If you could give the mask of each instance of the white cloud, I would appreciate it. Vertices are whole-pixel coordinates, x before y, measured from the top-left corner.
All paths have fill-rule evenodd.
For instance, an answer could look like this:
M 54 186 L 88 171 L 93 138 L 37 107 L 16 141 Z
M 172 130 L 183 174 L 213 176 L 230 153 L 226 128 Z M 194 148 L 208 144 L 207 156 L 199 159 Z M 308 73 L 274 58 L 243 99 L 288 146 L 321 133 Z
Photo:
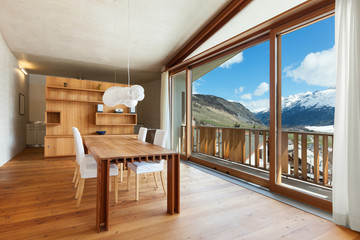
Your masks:
M 297 68 L 293 69 L 293 67 L 289 66 L 284 69 L 284 73 L 286 73 L 286 77 L 290 77 L 297 81 L 303 81 L 310 85 L 315 85 L 319 86 L 330 87 L 335 86 L 336 80 L 336 65 L 335 46 L 333 48 L 321 51 L 322 52 L 309 53 Z
M 241 99 L 246 100 L 251 100 L 252 98 L 252 94 L 250 93 L 246 94 L 244 94 L 240 96 Z
M 201 82 L 204 82 L 204 79 L 200 78 L 199 79 L 193 82 L 192 85 L 192 94 L 201 94 L 199 93 L 197 88 L 201 85 Z
M 258 112 L 266 110 L 270 109 L 269 108 L 269 99 L 259 99 L 259 100 L 244 102 L 239 102 L 242 104 L 252 112 Z
M 236 55 L 219 66 L 222 68 L 230 68 L 231 66 L 232 65 L 236 63 L 241 63 L 243 60 L 243 52 L 240 52 L 240 53 Z
M 235 94 L 239 94 L 243 92 L 244 91 L 244 87 L 240 86 L 242 87 L 240 87 L 236 89 L 235 90 Z
M 193 83 L 193 93 L 191 94 L 199 94 L 199 93 L 196 89 L 197 85 L 196 87 L 195 83 Z
M 269 84 L 265 82 L 262 82 L 257 88 L 254 92 L 254 95 L 257 96 L 261 96 L 265 94 L 265 93 L 269 91 Z

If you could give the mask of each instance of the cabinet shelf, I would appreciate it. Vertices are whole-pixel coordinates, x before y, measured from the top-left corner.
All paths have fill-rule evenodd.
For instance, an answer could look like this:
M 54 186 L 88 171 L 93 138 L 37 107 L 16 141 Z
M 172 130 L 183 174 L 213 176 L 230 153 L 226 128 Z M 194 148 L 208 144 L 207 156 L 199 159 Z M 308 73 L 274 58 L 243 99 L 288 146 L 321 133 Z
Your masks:
M 104 115 L 122 115 L 133 116 L 138 114 L 130 113 L 104 113 L 98 112 L 95 114 Z
M 106 123 L 102 124 L 95 124 L 98 126 L 134 126 L 138 124 L 134 123 L 136 124 L 120 124 L 122 123 L 118 124 L 117 123 L 111 124 Z
M 102 101 L 88 100 L 82 100 L 68 99 L 52 98 L 46 98 L 46 100 L 55 101 L 59 101 L 74 102 L 90 103 L 104 104 L 103 103 Z
M 136 114 L 124 113 L 96 113 L 95 120 L 95 124 L 99 126 L 108 126 L 106 125 L 113 126 L 135 126 L 137 123 L 137 116 Z
M 45 114 L 45 121 L 46 125 L 60 125 L 61 123 L 61 112 L 59 111 L 46 111 Z
M 105 91 L 106 90 L 91 89 L 75 88 L 68 87 L 54 86 L 47 86 L 47 88 L 57 89 L 68 90 L 83 91 L 91 92 L 95 92 L 104 93 Z
M 95 133 L 93 134 L 88 134 L 82 135 L 82 137 L 89 136 L 99 136 L 103 137 L 110 136 L 124 136 L 137 137 L 137 134 L 107 134 L 107 133 L 104 135 L 100 135 Z M 49 138 L 72 138 L 75 136 L 71 135 L 47 135 L 44 137 Z

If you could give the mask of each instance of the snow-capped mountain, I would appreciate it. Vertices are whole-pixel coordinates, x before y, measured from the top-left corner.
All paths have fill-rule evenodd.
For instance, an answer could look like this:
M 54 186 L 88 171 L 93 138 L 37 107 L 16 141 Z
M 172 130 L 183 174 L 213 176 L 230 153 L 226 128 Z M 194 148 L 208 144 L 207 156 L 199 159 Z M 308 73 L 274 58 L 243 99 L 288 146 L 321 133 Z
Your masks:
M 328 88 L 328 89 L 321 91 L 311 92 L 301 93 L 293 95 L 291 95 L 285 98 L 283 96 L 282 101 L 282 109 L 284 110 L 288 108 L 292 108 L 295 106 L 300 106 L 306 108 L 312 108 L 331 107 L 335 107 L 335 103 L 336 89 L 334 88 Z
M 282 123 L 283 127 L 308 126 L 320 126 L 333 125 L 334 121 L 335 100 L 336 92 L 336 88 L 330 88 L 325 90 L 313 92 L 309 92 L 301 93 L 282 98 Z M 269 109 L 261 112 L 255 113 L 255 115 L 259 120 L 268 125 L 269 123 Z

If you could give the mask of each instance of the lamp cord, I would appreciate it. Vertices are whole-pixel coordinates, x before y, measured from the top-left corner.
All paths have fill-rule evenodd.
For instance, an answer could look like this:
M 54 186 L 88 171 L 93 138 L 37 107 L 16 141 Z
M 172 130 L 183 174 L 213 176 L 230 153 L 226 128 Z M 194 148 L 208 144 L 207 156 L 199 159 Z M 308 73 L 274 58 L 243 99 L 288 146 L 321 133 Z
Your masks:
M 127 67 L 128 83 L 128 87 L 130 87 L 130 56 L 129 58 L 130 52 L 130 0 L 128 0 L 128 19 L 127 34 L 128 32 L 127 41 Z M 116 64 L 115 66 L 115 84 L 116 82 Z M 115 0 L 115 4 L 117 1 L 118 0 Z
M 116 85 L 116 79 L 117 75 L 116 68 L 116 57 L 114 61 L 115 65 L 114 63 L 115 72 L 114 76 L 115 80 L 114 78 L 114 82 Z M 113 0 L 115 1 L 116 4 L 117 2 L 117 0 Z
M 129 58 L 130 52 L 129 54 L 130 50 L 129 51 L 130 47 L 130 0 L 128 0 L 128 39 L 127 39 L 128 41 L 127 46 L 128 44 L 127 48 L 128 47 L 127 51 L 128 63 L 127 67 L 128 73 L 128 88 L 130 85 L 130 63 Z

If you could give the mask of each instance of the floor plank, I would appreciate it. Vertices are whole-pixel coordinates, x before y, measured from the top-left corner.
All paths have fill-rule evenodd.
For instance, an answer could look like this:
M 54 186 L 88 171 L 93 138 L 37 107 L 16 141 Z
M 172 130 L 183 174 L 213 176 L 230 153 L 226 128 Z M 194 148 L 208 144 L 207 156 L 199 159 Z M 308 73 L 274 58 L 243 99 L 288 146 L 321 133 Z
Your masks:
M 30 148 L 25 150 L 5 165 L 0 168 L 0 239 L 165 239 L 319 239 L 360 239 L 360 234 L 347 229 L 337 226 L 331 222 L 289 206 L 186 165 L 181 164 L 181 214 L 173 216 L 166 214 L 166 198 L 160 186 L 157 190 L 152 177 L 144 178 L 140 176 L 140 202 L 134 202 L 135 189 L 133 177 L 130 192 L 126 191 L 126 176 L 123 183 L 119 185 L 119 203 L 115 204 L 113 191 L 110 200 L 110 231 L 97 234 L 95 228 L 95 179 L 87 180 L 81 205 L 79 209 L 75 208 L 76 201 L 74 197 L 75 191 L 71 183 L 74 167 L 74 158 L 43 159 L 43 149 Z

